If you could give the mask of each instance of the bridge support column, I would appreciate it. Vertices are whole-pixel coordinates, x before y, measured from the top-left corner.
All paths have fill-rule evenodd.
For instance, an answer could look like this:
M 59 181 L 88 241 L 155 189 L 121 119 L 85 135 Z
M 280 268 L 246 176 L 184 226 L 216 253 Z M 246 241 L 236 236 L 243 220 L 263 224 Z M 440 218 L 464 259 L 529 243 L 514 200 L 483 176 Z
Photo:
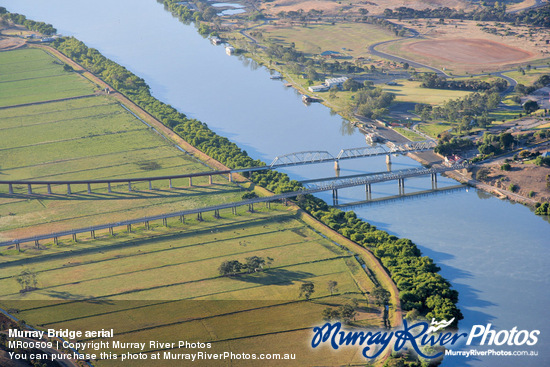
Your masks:
M 97 238 L 95 236 L 95 231 L 93 230 L 91 230 L 91 238 L 93 239 Z
M 233 179 L 231 171 L 228 176 L 228 178 L 229 182 L 233 182 Z
M 145 229 L 148 230 L 150 229 L 150 226 L 149 221 L 145 221 L 144 226 L 145 224 Z
M 386 157 L 386 162 L 387 164 L 391 164 L 391 154 L 387 154 Z
M 70 184 L 67 184 L 67 194 L 70 195 L 71 195 L 72 191 L 71 193 L 71 188 Z
M 169 188 L 172 189 L 173 188 L 172 183 L 172 179 L 169 179 Z
M 197 212 L 197 219 L 199 222 L 203 221 L 202 214 L 200 211 L 198 214 Z
M 268 201 L 267 203 L 266 201 L 266 206 L 269 210 L 270 208 L 270 204 L 272 203 Z
M 247 206 L 249 207 L 248 211 L 252 213 L 254 212 L 254 207 L 252 203 Z
M 432 173 L 431 177 L 432 185 L 432 189 L 437 189 L 437 173 Z
M 39 242 L 38 240 L 35 240 L 35 247 L 38 248 L 40 247 Z
M 237 215 L 237 207 L 235 206 L 236 207 L 232 207 L 232 214 Z
M 163 225 L 166 227 L 168 227 L 167 218 L 163 218 Z
M 333 205 L 337 205 L 338 203 L 338 193 L 337 189 L 333 189 L 332 191 Z
M 365 185 L 366 195 L 366 200 L 371 200 L 372 191 L 371 186 L 371 184 L 367 184 Z
M 180 215 L 179 219 L 182 224 L 186 223 L 185 222 L 185 218 L 184 215 Z
M 77 238 L 76 233 L 73 233 L 72 236 L 73 242 L 77 242 Z
M 192 187 L 193 186 L 192 177 L 189 177 L 189 187 Z
M 112 192 L 111 188 L 111 184 L 112 183 L 108 182 L 108 193 L 111 193 Z
M 209 185 L 212 185 L 213 183 L 213 179 L 212 175 L 209 175 Z
M 16 249 L 19 253 L 21 251 L 20 248 L 20 244 L 18 243 L 16 243 Z
M 403 195 L 405 192 L 404 180 L 405 179 L 402 178 L 398 179 L 399 191 L 399 195 Z
M 214 217 L 217 219 L 221 218 L 220 217 L 219 210 L 217 209 L 215 210 L 214 211 Z
M 132 229 L 131 224 L 128 224 L 127 227 L 127 232 L 130 233 L 132 232 Z
M 58 237 L 54 237 L 53 239 L 54 241 L 54 245 L 58 245 Z
M 335 171 L 339 171 L 340 169 L 339 162 L 340 161 L 336 160 L 334 162 L 334 167 Z
M 48 194 L 52 194 L 51 188 L 51 184 L 47 184 L 47 190 Z
M 11 183 L 7 186 L 9 186 L 9 194 L 13 194 L 14 193 L 13 190 L 13 185 Z
M 109 233 L 111 236 L 115 236 L 114 235 L 113 227 L 109 227 Z
M 91 189 L 91 185 L 89 182 L 87 185 L 87 192 L 88 194 L 92 193 Z
M 149 181 L 149 190 L 153 190 L 152 183 L 152 181 Z
M 132 191 L 131 181 L 128 181 L 128 191 Z
M 32 185 L 30 184 L 26 185 L 28 186 L 28 194 L 32 194 Z

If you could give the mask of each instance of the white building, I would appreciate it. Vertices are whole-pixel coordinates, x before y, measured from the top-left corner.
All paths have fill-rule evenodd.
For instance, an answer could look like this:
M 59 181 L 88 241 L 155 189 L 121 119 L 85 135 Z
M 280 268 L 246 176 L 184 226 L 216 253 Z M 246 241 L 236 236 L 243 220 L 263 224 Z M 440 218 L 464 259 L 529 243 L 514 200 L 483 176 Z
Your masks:
M 341 87 L 345 81 L 349 79 L 350 78 L 343 76 L 345 77 L 326 79 L 324 84 L 330 89 L 333 86 Z
M 329 90 L 329 89 L 330 88 L 325 85 L 315 85 L 317 86 L 312 86 L 308 87 L 308 90 L 311 92 L 323 92 Z

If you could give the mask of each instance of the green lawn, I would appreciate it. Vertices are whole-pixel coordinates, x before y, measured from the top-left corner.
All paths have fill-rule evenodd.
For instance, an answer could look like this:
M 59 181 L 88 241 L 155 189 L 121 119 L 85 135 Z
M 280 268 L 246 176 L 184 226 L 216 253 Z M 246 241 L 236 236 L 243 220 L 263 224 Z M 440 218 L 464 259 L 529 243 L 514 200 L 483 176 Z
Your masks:
M 467 91 L 434 89 L 424 88 L 420 87 L 421 82 L 413 81 L 400 80 L 398 86 L 389 86 L 383 85 L 383 90 L 396 94 L 396 101 L 400 101 L 420 103 L 435 105 L 440 105 L 450 99 L 454 99 L 463 97 L 471 93 Z
M 452 128 L 452 124 L 444 122 L 439 122 L 437 123 L 423 123 L 418 125 L 418 129 L 424 133 L 434 138 L 437 138 L 437 134 L 438 135 L 444 131 L 448 130 Z
M 397 127 L 393 129 L 395 130 L 407 138 L 412 141 L 422 141 L 426 139 L 422 136 L 413 132 L 410 130 Z

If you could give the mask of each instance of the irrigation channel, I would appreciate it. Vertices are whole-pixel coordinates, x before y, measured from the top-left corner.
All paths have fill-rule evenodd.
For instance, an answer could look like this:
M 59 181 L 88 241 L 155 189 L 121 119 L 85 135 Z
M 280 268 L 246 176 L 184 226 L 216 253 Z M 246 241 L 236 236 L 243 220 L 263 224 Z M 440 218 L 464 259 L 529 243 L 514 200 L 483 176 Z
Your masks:
M 335 152 L 342 148 L 366 146 L 364 135 L 321 104 L 303 105 L 299 94 L 279 81 L 270 80 L 269 70 L 241 57 L 227 56 L 222 46 L 213 45 L 197 33 L 193 25 L 184 25 L 165 11 L 162 5 L 153 0 L 130 0 L 81 2 L 77 5 L 70 0 L 5 0 L 1 2 L 9 11 L 22 13 L 35 20 L 51 23 L 64 35 L 73 35 L 145 79 L 152 89 L 154 96 L 192 117 L 207 123 L 210 128 L 234 141 L 253 157 L 269 163 L 274 157 L 286 153 L 315 150 Z M 538 350 L 538 357 L 446 357 L 443 366 L 537 366 L 550 365 L 550 323 L 546 321 L 545 310 L 550 300 L 550 282 L 549 251 L 550 226 L 547 219 L 535 216 L 528 207 L 498 199 L 478 190 L 464 188 L 416 198 L 354 205 L 353 210 L 368 222 L 395 235 L 412 239 L 426 255 L 432 257 L 441 268 L 441 272 L 460 293 L 460 307 L 465 317 L 461 324 L 462 331 L 469 333 L 473 325 L 492 323 L 493 330 L 540 330 L 539 342 L 535 347 L 475 346 L 476 350 Z M 341 175 L 386 171 L 385 156 L 351 160 L 340 165 Z M 326 177 L 334 173 L 333 163 L 281 169 L 295 179 L 304 180 Z M 366 200 L 364 187 L 339 190 L 339 205 Z M 372 185 L 372 198 L 397 194 L 398 186 L 393 182 Z M 430 177 L 408 179 L 407 192 L 427 190 L 430 186 Z M 392 170 L 419 167 L 418 163 L 406 156 L 392 157 Z M 439 178 L 439 187 L 457 185 L 454 180 Z M 320 197 L 331 203 L 330 193 L 320 193 Z M 464 351 L 474 346 L 463 346 Z

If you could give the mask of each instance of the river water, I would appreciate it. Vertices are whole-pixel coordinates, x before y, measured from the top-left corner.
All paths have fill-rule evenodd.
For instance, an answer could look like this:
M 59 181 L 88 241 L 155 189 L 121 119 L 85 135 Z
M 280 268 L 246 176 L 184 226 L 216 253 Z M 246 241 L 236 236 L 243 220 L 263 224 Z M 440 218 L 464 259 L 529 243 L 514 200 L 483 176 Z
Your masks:
M 268 70 L 246 59 L 226 55 L 223 47 L 213 45 L 198 34 L 192 25 L 184 25 L 175 19 L 155 0 L 97 0 L 93 2 L 77 2 L 66 0 L 1 0 L 0 4 L 10 11 L 25 14 L 31 19 L 51 23 L 64 35 L 72 35 L 144 78 L 151 87 L 154 96 L 172 105 L 188 115 L 207 123 L 213 130 L 237 143 L 253 157 L 269 162 L 277 155 L 308 150 L 324 150 L 336 155 L 340 149 L 365 146 L 364 136 L 325 107 L 317 103 L 307 107 L 301 103 L 299 94 L 279 81 L 270 80 Z M 548 251 L 550 235 L 550 226 L 547 220 L 536 216 L 526 207 L 501 200 L 473 189 L 461 189 L 427 196 L 353 207 L 356 214 L 378 227 L 398 236 L 412 239 L 426 255 L 432 257 L 442 269 L 441 273 L 460 293 L 460 307 L 465 317 L 461 324 L 462 331 L 469 332 L 473 325 L 492 323 L 492 330 L 540 330 L 539 341 L 535 347 L 522 346 L 516 350 L 538 350 L 539 357 L 446 357 L 443 366 L 550 366 L 550 324 L 544 315 L 550 300 L 550 272 Z M 387 170 L 384 157 L 343 162 L 340 175 Z M 285 171 L 296 179 L 316 178 L 334 175 L 332 163 L 299 167 Z M 364 188 L 353 188 L 339 191 L 339 203 L 348 203 L 366 199 Z M 397 182 L 373 185 L 373 197 L 398 194 Z M 431 185 L 429 177 L 406 180 L 406 192 L 428 189 Z M 392 169 L 418 167 L 418 163 L 406 157 L 392 157 Z M 514 350 L 511 346 L 482 347 L 475 345 L 476 350 Z M 439 178 L 439 186 L 457 184 L 452 180 Z M 332 198 L 327 194 L 321 196 L 330 203 Z

